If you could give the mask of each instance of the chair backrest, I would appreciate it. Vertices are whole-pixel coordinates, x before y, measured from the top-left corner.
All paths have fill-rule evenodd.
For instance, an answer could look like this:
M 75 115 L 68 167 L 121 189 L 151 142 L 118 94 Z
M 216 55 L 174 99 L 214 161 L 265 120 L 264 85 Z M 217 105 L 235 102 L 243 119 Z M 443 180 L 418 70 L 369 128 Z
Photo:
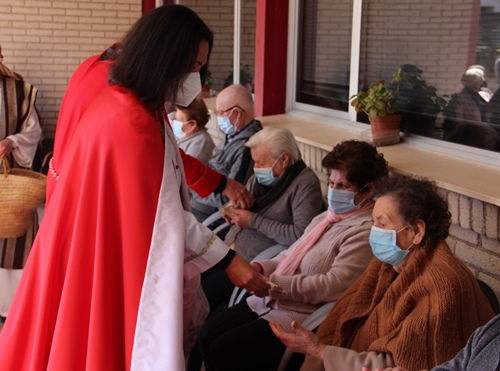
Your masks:
M 483 281 L 479 279 L 477 279 L 477 281 L 481 290 L 485 296 L 486 296 L 490 303 L 495 313 L 496 314 L 500 314 L 500 306 L 499 301 L 495 293 L 488 284 L 487 284 Z

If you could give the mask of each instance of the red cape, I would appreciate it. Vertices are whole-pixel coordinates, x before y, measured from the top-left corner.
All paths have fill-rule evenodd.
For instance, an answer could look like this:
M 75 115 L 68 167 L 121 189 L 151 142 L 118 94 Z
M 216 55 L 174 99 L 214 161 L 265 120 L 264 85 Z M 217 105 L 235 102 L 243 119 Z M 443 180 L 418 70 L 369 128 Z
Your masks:
M 29 258 L 6 323 L 0 336 L 0 369 L 27 371 L 58 370 L 79 370 L 104 371 L 129 369 L 139 302 L 149 251 L 163 169 L 164 149 L 156 118 L 132 97 L 116 87 L 105 87 L 84 115 L 66 152 L 61 174 Z

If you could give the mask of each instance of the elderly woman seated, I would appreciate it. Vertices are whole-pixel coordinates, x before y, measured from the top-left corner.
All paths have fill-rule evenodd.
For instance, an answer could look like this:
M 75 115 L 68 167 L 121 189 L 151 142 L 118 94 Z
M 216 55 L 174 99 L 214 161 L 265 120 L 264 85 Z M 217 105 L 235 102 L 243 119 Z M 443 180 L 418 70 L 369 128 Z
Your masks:
M 451 140 L 449 136 L 462 126 L 474 124 L 479 126 L 489 127 L 486 125 L 485 110 L 490 97 L 481 89 L 485 82 L 484 68 L 476 65 L 468 67 L 461 77 L 461 81 L 463 88 L 459 93 L 453 94 L 445 111 L 445 119 L 443 123 L 443 134 L 445 140 Z
M 245 145 L 250 148 L 252 158 L 254 162 L 254 173 L 246 184 L 254 199 L 254 207 L 250 210 L 229 208 L 228 215 L 234 223 L 225 237 L 225 242 L 239 254 L 249 261 L 266 248 L 278 244 L 289 246 L 299 238 L 313 218 L 325 209 L 319 179 L 311 169 L 302 161 L 300 151 L 293 135 L 288 129 L 275 127 L 266 127 L 249 138 Z M 224 272 L 216 269 L 204 273 L 202 284 L 212 310 L 227 302 L 234 287 Z
M 179 148 L 183 149 L 185 153 L 197 158 L 206 165 L 211 157 L 215 145 L 210 135 L 207 131 L 206 126 L 210 118 L 207 106 L 202 98 L 199 95 L 189 106 L 185 107 L 178 106 L 174 114 L 174 120 L 172 120 L 172 128 L 177 140 Z
M 254 263 L 253 268 L 269 278 L 269 291 L 256 293 L 246 300 L 209 318 L 202 330 L 200 341 L 207 371 L 220 370 L 271 370 L 276 368 L 285 347 L 274 335 L 269 325 L 270 321 L 277 321 L 288 330 L 292 320 L 300 323 L 322 304 L 337 300 L 342 294 L 362 273 L 373 256 L 368 241 L 369 232 L 372 224 L 371 215 L 374 203 L 372 199 L 375 182 L 388 172 L 387 163 L 371 144 L 352 140 L 340 143 L 323 159 L 322 165 L 329 170 L 328 210 L 314 218 L 300 239 L 273 259 Z
M 452 358 L 466 343 L 469 336 L 476 328 L 488 322 L 494 315 L 489 303 L 482 293 L 470 270 L 452 254 L 446 242 L 451 217 L 445 200 L 440 197 L 434 184 L 426 180 L 400 176 L 393 176 L 381 181 L 375 195 L 377 199 L 373 212 L 374 225 L 370 234 L 370 244 L 375 256 L 364 273 L 344 294 L 318 329 L 317 336 L 296 324 L 292 324 L 292 331 L 275 321 L 271 326 L 274 332 L 290 349 L 307 355 L 301 370 L 359 370 L 363 367 L 377 368 L 392 367 L 396 365 L 412 370 L 429 369 Z

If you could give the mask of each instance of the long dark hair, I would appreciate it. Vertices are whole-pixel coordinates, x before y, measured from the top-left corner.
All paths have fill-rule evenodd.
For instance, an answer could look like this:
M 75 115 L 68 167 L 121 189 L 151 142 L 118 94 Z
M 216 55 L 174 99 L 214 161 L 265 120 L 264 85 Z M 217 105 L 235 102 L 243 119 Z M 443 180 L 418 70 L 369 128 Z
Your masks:
M 200 44 L 203 40 L 209 43 L 209 55 L 213 45 L 213 33 L 194 11 L 184 6 L 178 5 L 165 5 L 157 8 L 141 17 L 132 27 L 125 36 L 118 50 L 113 56 L 114 61 L 110 70 L 110 82 L 132 90 L 139 100 L 153 110 L 157 110 L 164 106 L 166 100 L 174 103 L 178 88 L 195 64 Z M 208 68 L 207 64 L 202 68 L 200 74 L 203 82 Z

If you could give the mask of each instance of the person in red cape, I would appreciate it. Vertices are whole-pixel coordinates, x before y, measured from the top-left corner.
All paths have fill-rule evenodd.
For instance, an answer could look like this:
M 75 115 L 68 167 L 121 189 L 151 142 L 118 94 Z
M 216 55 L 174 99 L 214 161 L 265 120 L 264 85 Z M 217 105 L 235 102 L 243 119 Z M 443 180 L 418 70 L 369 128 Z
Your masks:
M 232 251 L 209 230 L 198 223 L 190 212 L 183 161 L 171 129 L 161 116 L 165 101 L 187 105 L 198 93 L 202 69 L 208 61 L 213 38 L 212 32 L 192 10 L 179 5 L 170 5 L 157 8 L 139 19 L 124 38 L 109 68 L 109 81 L 89 103 L 75 127 L 69 129 L 63 157 L 42 223 L 0 338 L 0 369 L 27 371 L 56 370 L 175 370 L 184 370 L 186 350 L 200 314 L 198 295 L 200 273 L 214 265 L 226 271 L 236 285 L 256 292 L 267 293 L 267 280 L 254 272 L 246 261 Z
M 58 118 L 53 153 L 50 163 L 47 181 L 46 206 L 49 204 L 52 193 L 57 182 L 58 174 L 69 143 L 79 121 L 86 109 L 94 98 L 108 83 L 108 72 L 113 59 L 113 55 L 119 46 L 118 42 L 108 48 L 103 53 L 88 58 L 75 70 L 68 84 L 67 90 L 62 103 Z M 239 203 L 243 208 L 252 206 L 252 197 L 246 188 L 238 182 L 221 174 L 200 162 L 198 159 L 186 154 L 180 149 L 185 169 L 188 186 L 202 197 L 206 197 L 210 194 L 222 192 L 235 203 Z

